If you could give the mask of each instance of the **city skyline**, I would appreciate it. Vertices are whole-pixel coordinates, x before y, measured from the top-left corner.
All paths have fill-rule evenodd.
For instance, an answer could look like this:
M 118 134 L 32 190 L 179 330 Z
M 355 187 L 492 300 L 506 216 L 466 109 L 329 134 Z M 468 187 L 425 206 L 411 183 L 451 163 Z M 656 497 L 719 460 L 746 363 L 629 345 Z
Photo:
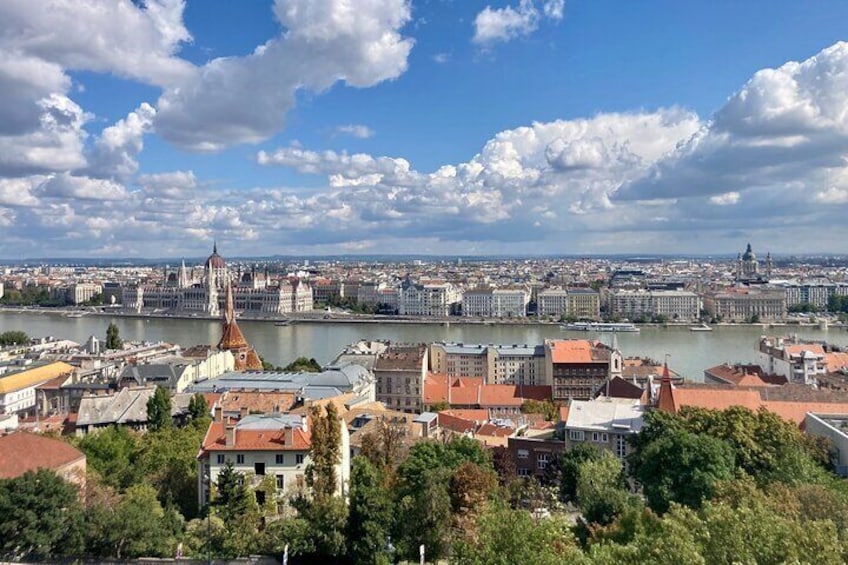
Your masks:
M 782 3 L 712 3 L 706 6 L 539 0 L 448 2 L 281 0 L 238 4 L 173 0 L 53 2 L 9 0 L 0 11 L 0 259 L 204 257 L 213 238 L 225 243 L 227 257 L 430 256 L 731 255 L 750 241 L 764 254 L 840 254 L 848 232 L 841 221 L 848 203 L 848 47 L 839 23 L 848 17 L 848 5 L 823 1 L 815 11 Z

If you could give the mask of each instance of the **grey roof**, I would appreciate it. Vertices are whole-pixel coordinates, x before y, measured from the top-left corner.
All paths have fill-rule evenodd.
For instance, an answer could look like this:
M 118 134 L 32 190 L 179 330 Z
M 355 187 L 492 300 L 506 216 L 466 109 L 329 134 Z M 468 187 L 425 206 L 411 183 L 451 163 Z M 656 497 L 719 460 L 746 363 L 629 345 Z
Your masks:
M 139 385 L 155 384 L 167 388 L 174 388 L 179 379 L 178 370 L 173 364 L 154 364 L 130 365 L 125 367 L 120 376 L 120 380 L 133 380 Z
M 637 401 L 621 399 L 599 399 L 590 401 L 572 401 L 570 407 L 565 427 L 569 429 L 624 433 L 640 431 L 643 423 L 644 407 Z
M 265 430 L 278 430 L 297 427 L 301 428 L 305 427 L 304 420 L 302 416 L 294 414 L 262 414 L 260 415 L 249 415 L 241 419 L 236 425 L 236 429 Z
M 196 383 L 190 387 L 192 392 L 207 392 L 237 389 L 298 392 L 304 390 L 307 397 L 313 399 L 324 398 L 350 391 L 360 384 L 371 380 L 370 372 L 361 366 L 355 364 L 327 367 L 319 373 L 300 373 L 269 371 L 241 372 L 229 372 L 213 379 L 209 379 Z
M 155 386 L 140 388 L 123 388 L 114 395 L 104 396 L 85 396 L 81 398 L 76 425 L 80 426 L 114 424 L 122 424 L 145 423 L 147 419 L 147 403 L 155 390 Z M 176 416 L 186 412 L 191 395 L 183 393 L 172 396 L 172 415 Z
M 500 355 L 511 355 L 544 356 L 544 346 L 540 345 L 514 344 L 510 345 L 476 344 L 452 343 L 443 343 L 442 345 L 446 353 L 453 354 L 471 355 L 476 354 L 485 355 L 488 348 L 492 348 L 497 351 Z

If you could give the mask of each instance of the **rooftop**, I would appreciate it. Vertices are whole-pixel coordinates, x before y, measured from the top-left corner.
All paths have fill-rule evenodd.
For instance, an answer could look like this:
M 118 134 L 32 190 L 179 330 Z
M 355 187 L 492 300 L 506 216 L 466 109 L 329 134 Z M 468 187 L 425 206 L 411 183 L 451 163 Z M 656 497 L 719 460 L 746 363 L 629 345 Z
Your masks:
M 0 437 L 0 479 L 15 478 L 29 471 L 34 471 L 40 468 L 55 470 L 69 464 L 86 458 L 84 454 L 64 441 L 44 436 L 22 432 L 16 432 Z

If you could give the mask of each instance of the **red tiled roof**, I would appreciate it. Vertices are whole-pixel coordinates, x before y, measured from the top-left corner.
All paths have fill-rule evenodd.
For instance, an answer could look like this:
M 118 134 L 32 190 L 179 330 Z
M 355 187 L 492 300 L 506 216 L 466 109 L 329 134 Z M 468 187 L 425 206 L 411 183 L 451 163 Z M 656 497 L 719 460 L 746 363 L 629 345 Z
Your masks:
M 826 354 L 827 371 L 831 372 L 835 372 L 844 367 L 848 367 L 848 353 L 844 352 L 830 352 Z
M 448 430 L 459 433 L 473 432 L 477 428 L 477 423 L 473 420 L 468 419 L 450 414 L 451 411 L 443 411 L 438 414 L 439 418 L 439 426 Z
M 286 442 L 286 434 L 288 430 L 284 429 L 257 430 L 253 429 L 237 429 L 235 435 L 235 441 L 233 446 L 226 446 L 225 422 L 212 421 L 201 446 L 201 451 L 282 451 L 286 450 L 297 451 L 309 450 L 311 443 L 311 437 L 310 433 L 299 428 L 291 430 L 291 441 Z
M 484 409 L 451 409 L 440 412 L 439 414 L 447 414 L 447 415 L 461 418 L 472 421 L 483 422 L 487 421 L 489 417 L 488 415 L 488 411 Z
M 34 471 L 40 468 L 55 470 L 69 464 L 85 458 L 85 454 L 63 441 L 35 434 L 19 431 L 0 437 L 0 478 L 12 478 L 17 477 L 29 471 Z
M 527 399 L 542 400 L 551 399 L 551 386 L 489 385 L 483 384 L 483 379 L 478 377 L 449 377 L 445 375 L 428 374 L 425 379 L 423 396 L 424 404 L 429 405 L 445 402 L 453 406 L 476 406 L 487 407 L 510 406 L 521 406 Z
M 569 340 L 550 340 L 551 359 L 553 363 L 601 363 L 608 362 L 608 356 L 601 343 L 593 340 L 567 339 Z

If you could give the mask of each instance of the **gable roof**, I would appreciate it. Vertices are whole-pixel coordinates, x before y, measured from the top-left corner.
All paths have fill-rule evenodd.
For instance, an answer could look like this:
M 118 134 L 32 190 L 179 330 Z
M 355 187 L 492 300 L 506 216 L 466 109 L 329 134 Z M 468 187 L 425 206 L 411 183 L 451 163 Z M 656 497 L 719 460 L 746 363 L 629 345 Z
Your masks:
M 311 443 L 311 435 L 308 429 L 304 429 L 300 416 L 286 414 L 270 416 L 250 416 L 235 424 L 234 443 L 230 446 L 226 445 L 226 428 L 229 424 L 224 421 L 215 421 L 211 422 L 201 446 L 201 457 L 204 452 L 221 451 L 305 451 L 310 449 Z
M 35 434 L 19 431 L 0 437 L 0 478 L 15 478 L 29 471 L 34 471 L 40 468 L 55 470 L 77 461 L 85 459 L 85 454 L 63 441 Z

